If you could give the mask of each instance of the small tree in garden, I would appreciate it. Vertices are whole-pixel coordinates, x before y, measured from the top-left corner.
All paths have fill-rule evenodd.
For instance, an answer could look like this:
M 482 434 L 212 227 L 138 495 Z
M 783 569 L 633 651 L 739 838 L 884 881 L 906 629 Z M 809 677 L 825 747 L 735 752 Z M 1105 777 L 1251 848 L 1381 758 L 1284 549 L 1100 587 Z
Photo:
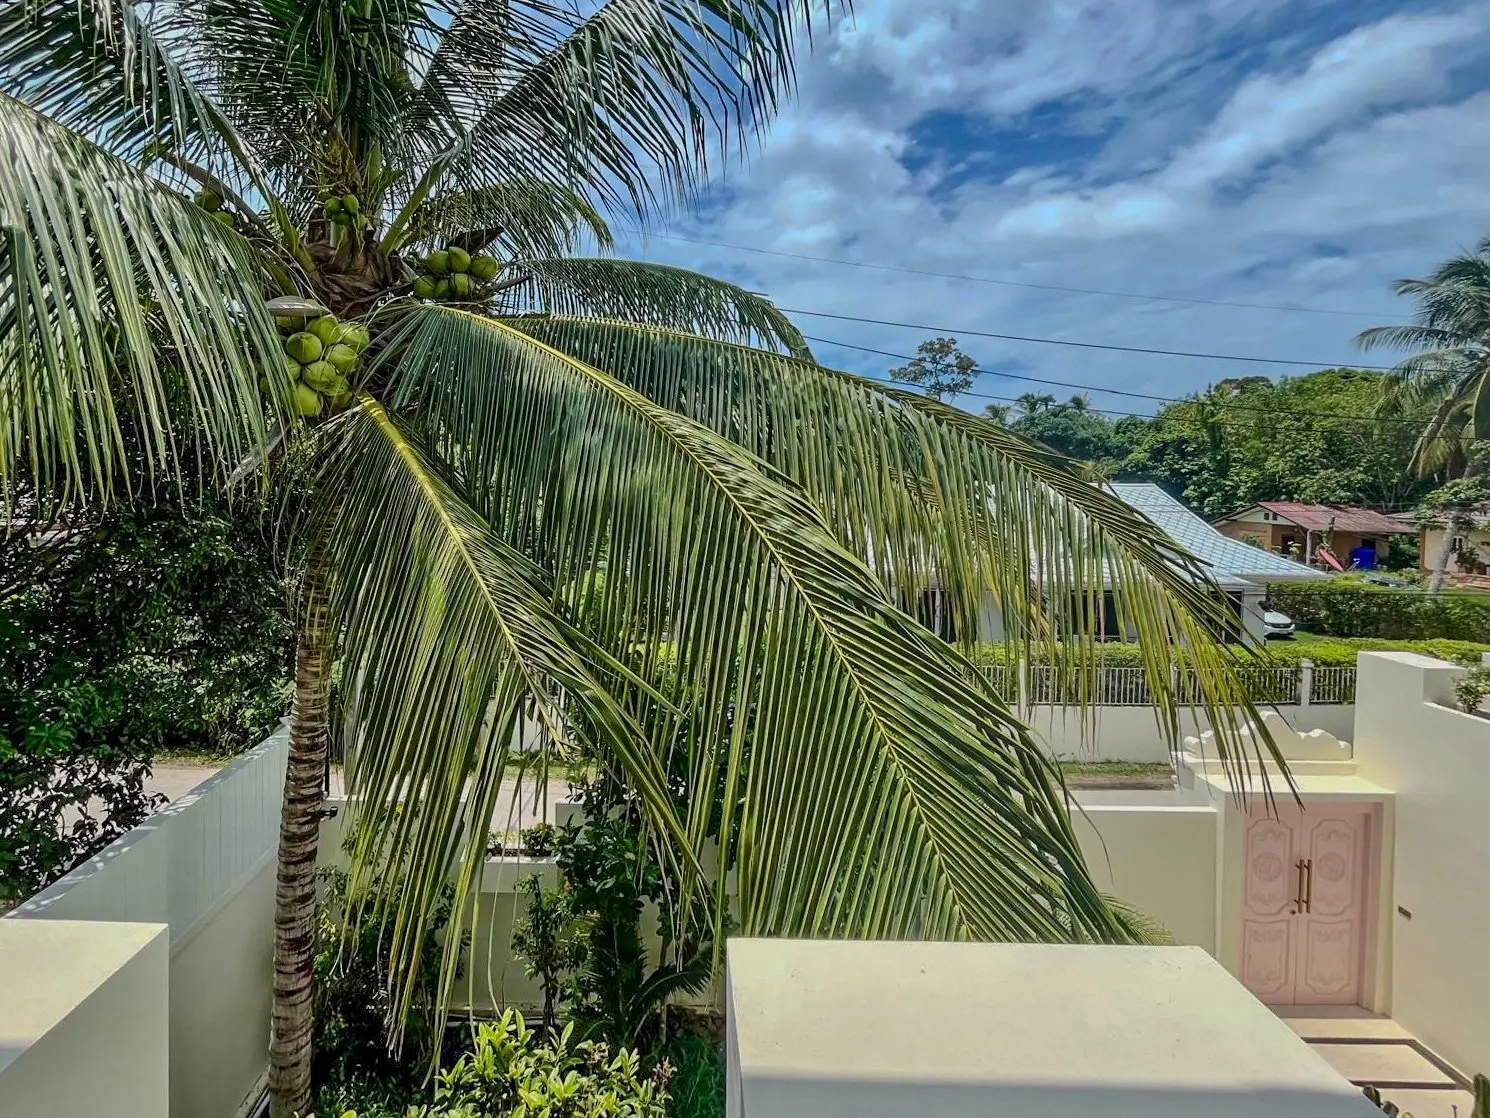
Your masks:
M 0 492 L 4 505 L 126 501 L 160 483 L 247 485 L 287 454 L 313 462 L 294 664 L 295 689 L 277 871 L 270 1084 L 275 1118 L 309 1108 L 318 849 L 334 664 L 341 666 L 352 823 L 351 895 L 386 881 L 369 918 L 390 917 L 391 1021 L 403 1021 L 452 862 L 455 892 L 436 1002 L 447 1001 L 505 767 L 518 724 L 536 720 L 557 752 L 581 724 L 639 805 L 643 839 L 723 928 L 729 902 L 708 887 L 702 859 L 735 870 L 740 930 L 753 934 L 1122 941 L 1134 932 L 1093 886 L 1047 760 L 967 654 L 919 626 L 910 612 L 933 586 L 970 642 L 992 595 L 1012 646 L 1047 645 L 1058 673 L 1090 661 L 1104 588 L 1124 623 L 1139 629 L 1163 728 L 1179 735 L 1179 698 L 1166 690 L 1171 647 L 1185 645 L 1225 751 L 1250 708 L 1226 649 L 1224 601 L 1200 565 L 1122 502 L 1028 441 L 936 400 L 819 366 L 796 327 L 763 295 L 675 268 L 610 259 L 605 211 L 645 222 L 695 195 L 726 138 L 757 133 L 792 89 L 796 31 L 825 10 L 810 0 L 606 0 L 589 13 L 525 0 L 363 0 L 349 4 L 220 0 L 139 7 L 102 0 L 34 0 L 0 9 Z M 671 766 L 712 775 L 681 805 L 668 794 Z
M 906 365 L 890 368 L 888 376 L 922 386 L 927 395 L 937 400 L 948 400 L 967 391 L 971 386 L 978 369 L 977 361 L 959 349 L 955 338 L 939 337 L 919 343 L 915 356 Z
M 585 930 L 577 924 L 570 893 L 562 888 L 545 889 L 538 874 L 528 874 L 519 884 L 518 893 L 527 897 L 525 913 L 514 923 L 511 940 L 513 954 L 522 960 L 527 977 L 538 980 L 543 997 L 543 1027 L 550 1034 L 558 1028 L 557 1008 L 566 977 L 582 959 L 581 949 L 576 940 Z

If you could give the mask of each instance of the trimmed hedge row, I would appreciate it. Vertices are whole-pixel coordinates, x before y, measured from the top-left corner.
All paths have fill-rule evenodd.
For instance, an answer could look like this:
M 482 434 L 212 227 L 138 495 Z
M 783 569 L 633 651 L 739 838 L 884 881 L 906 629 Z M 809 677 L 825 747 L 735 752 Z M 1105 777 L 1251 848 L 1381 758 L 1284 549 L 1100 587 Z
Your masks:
M 1338 580 L 1319 584 L 1272 583 L 1267 587 L 1269 606 L 1288 615 L 1301 629 L 1329 636 L 1419 640 L 1444 639 L 1490 643 L 1490 594 L 1473 594 L 1461 591 L 1431 597 L 1420 590 L 1394 589 Z
M 1479 664 L 1482 652 L 1490 651 L 1490 643 L 1448 639 L 1400 640 L 1361 638 L 1335 638 L 1269 642 L 1254 658 L 1247 649 L 1237 648 L 1241 662 L 1265 666 L 1291 666 L 1306 658 L 1318 666 L 1355 666 L 1359 651 L 1410 651 L 1450 661 Z M 1136 643 L 1111 642 L 1098 646 L 1099 661 L 1106 667 L 1140 667 L 1143 663 L 1140 648 Z M 999 664 L 1009 659 L 1009 653 L 1003 644 L 979 645 L 977 659 L 980 663 Z M 1184 656 L 1177 649 L 1172 658 L 1178 663 L 1183 663 Z

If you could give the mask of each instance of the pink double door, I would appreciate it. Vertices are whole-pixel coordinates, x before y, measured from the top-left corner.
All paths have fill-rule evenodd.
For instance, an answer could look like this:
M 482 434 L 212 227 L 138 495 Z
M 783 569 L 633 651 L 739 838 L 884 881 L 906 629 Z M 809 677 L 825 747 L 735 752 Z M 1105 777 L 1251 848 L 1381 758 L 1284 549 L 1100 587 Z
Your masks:
M 1267 1004 L 1358 1004 L 1363 993 L 1363 976 L 1370 917 L 1368 899 L 1375 874 L 1371 807 L 1315 802 L 1303 809 L 1279 803 L 1277 819 L 1257 810 L 1250 816 L 1245 835 L 1242 949 L 1241 971 L 1244 985 Z

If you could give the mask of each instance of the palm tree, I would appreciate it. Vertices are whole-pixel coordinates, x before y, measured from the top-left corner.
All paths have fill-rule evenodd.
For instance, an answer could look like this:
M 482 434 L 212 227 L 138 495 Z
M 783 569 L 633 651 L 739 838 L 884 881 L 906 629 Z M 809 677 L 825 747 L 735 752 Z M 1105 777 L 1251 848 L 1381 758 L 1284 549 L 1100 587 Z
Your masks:
M 1023 415 L 1028 416 L 1051 407 L 1056 403 L 1056 399 L 1053 395 L 1030 392 L 1026 392 L 1016 398 L 1015 402 L 1020 408 Z
M 997 425 L 1004 426 L 1008 423 L 1012 409 L 1012 405 L 1006 404 L 990 403 L 985 405 L 981 413 L 983 418 Z
M 990 593 L 1016 647 L 1039 647 L 1069 678 L 1096 653 L 1090 629 L 1105 584 L 1121 617 L 1138 630 L 1165 729 L 1178 739 L 1180 703 L 1167 686 L 1172 646 L 1188 645 L 1210 717 L 1229 744 L 1248 706 L 1225 648 L 1226 610 L 1200 565 L 1129 508 L 1026 441 L 941 402 L 817 365 L 796 328 L 763 296 L 675 268 L 573 255 L 583 244 L 610 245 L 602 210 L 645 221 L 695 194 L 716 143 L 760 129 L 792 85 L 792 43 L 810 0 L 609 0 L 584 19 L 544 3 L 213 0 L 141 9 L 107 0 L 35 0 L 0 12 L 0 477 L 7 504 L 121 501 L 149 485 L 228 484 L 289 460 L 312 463 L 293 708 L 277 875 L 270 1083 L 275 1116 L 307 1111 L 317 835 L 330 730 L 329 676 L 339 664 L 354 844 L 350 889 L 396 882 L 395 973 L 411 974 L 431 906 L 453 866 L 458 894 L 443 988 L 445 996 L 515 725 L 538 722 L 552 750 L 596 749 L 641 799 L 659 852 L 692 890 L 733 867 L 745 933 L 1123 941 L 1135 929 L 1091 884 L 1049 764 L 962 646 L 938 641 L 907 613 L 934 586 L 968 641 Z M 321 313 L 351 357 L 316 386 L 291 381 L 273 313 L 320 329 Z M 495 255 L 497 273 L 456 285 L 456 254 Z M 710 773 L 681 805 L 670 795 L 666 772 Z
M 1090 394 L 1086 393 L 1079 393 L 1071 395 L 1063 406 L 1071 410 L 1081 412 L 1090 410 L 1092 402 Z
M 1355 338 L 1363 349 L 1383 348 L 1416 350 L 1386 377 L 1379 413 L 1393 420 L 1427 410 L 1429 418 L 1415 446 L 1411 464 L 1421 477 L 1441 473 L 1451 478 L 1473 479 L 1480 470 L 1480 459 L 1473 451 L 1474 444 L 1490 438 L 1490 238 L 1483 239 L 1471 253 L 1454 256 L 1440 265 L 1427 279 L 1401 279 L 1393 285 L 1394 293 L 1412 297 L 1418 302 L 1412 324 L 1370 328 Z M 1452 553 L 1453 519 L 1451 515 L 1431 571 L 1429 593 L 1440 592 Z

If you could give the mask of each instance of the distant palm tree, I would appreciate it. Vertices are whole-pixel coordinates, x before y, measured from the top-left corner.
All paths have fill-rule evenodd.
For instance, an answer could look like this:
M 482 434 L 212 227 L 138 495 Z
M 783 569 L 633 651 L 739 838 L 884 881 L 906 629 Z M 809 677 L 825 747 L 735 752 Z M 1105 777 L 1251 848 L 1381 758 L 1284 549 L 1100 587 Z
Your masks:
M 1016 398 L 1015 403 L 1020 407 L 1022 414 L 1027 416 L 1052 407 L 1056 402 L 1056 398 L 1052 395 L 1027 392 Z
M 1090 395 L 1086 393 L 1078 393 L 1071 396 L 1063 406 L 1073 411 L 1084 412 L 1091 409 L 1092 401 Z
M 1007 425 L 1012 410 L 1012 406 L 1008 404 L 1001 404 L 991 403 L 984 406 L 982 414 L 984 418 L 998 425 L 1003 426 Z
M 1357 335 L 1356 342 L 1364 349 L 1388 348 L 1418 351 L 1397 364 L 1385 380 L 1379 414 L 1394 418 L 1431 408 L 1430 415 L 1413 451 L 1412 466 L 1422 476 L 1442 473 L 1451 478 L 1471 479 L 1481 471 L 1481 456 L 1473 452 L 1475 444 L 1490 439 L 1490 238 L 1485 239 L 1470 253 L 1449 258 L 1426 279 L 1401 279 L 1392 286 L 1396 294 L 1412 297 L 1417 301 L 1413 324 L 1370 328 Z M 1442 587 L 1452 553 L 1453 523 L 1449 523 L 1434 561 L 1428 591 L 1436 594 Z

